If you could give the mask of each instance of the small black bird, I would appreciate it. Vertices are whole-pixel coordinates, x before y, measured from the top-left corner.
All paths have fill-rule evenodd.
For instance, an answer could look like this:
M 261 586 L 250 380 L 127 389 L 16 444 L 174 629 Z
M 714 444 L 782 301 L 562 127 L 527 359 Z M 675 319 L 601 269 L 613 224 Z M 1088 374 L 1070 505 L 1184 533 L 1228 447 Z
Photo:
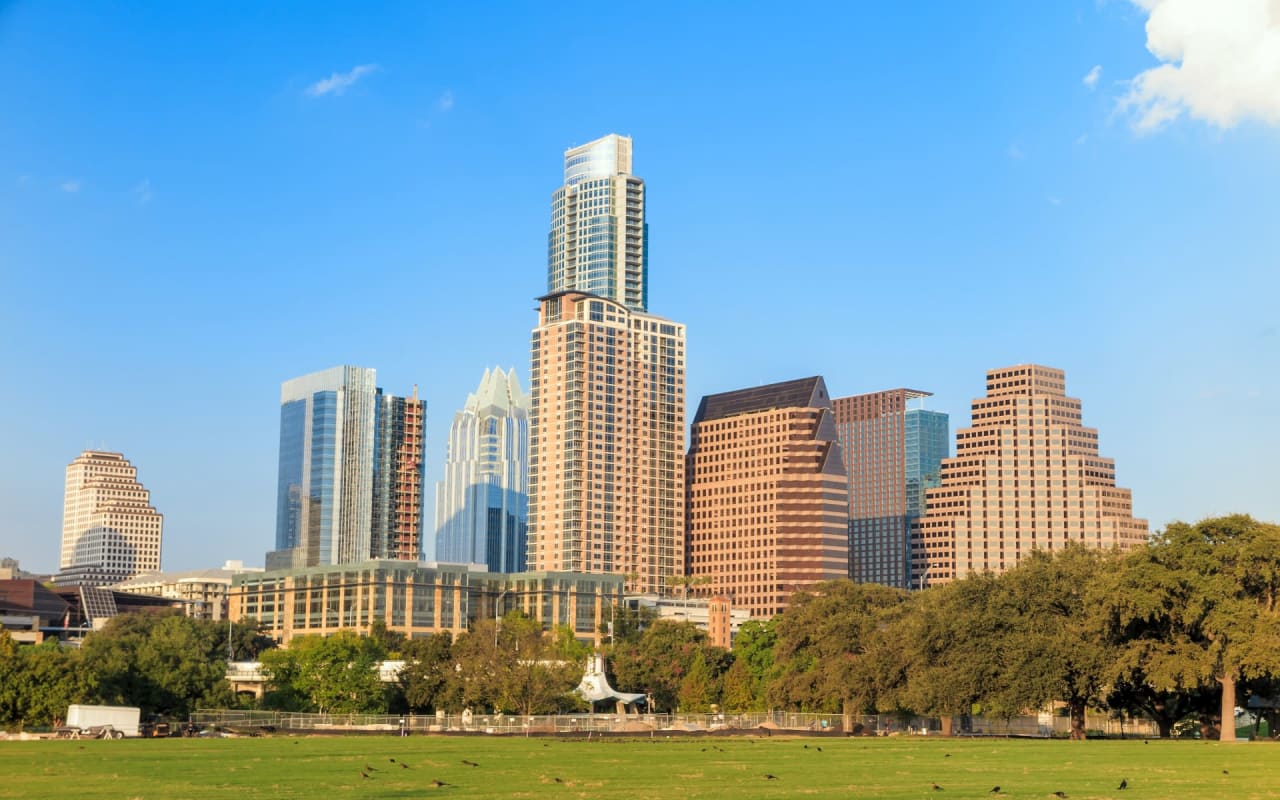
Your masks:
M 1229 775 L 1229 771 L 1227 769 L 1223 769 L 1222 772 L 1223 775 Z
M 823 752 L 823 750 L 821 746 L 817 746 L 819 747 L 816 747 L 817 752 Z
M 376 769 L 369 765 L 365 765 L 364 771 L 369 772 L 373 772 L 377 771 Z
M 804 746 L 803 744 L 803 749 L 809 749 L 809 747 L 806 743 Z
M 560 784 L 558 783 L 563 783 L 562 779 L 558 777 L 554 777 L 553 779 L 555 783 Z
M 999 794 L 1001 790 L 1000 786 L 997 785 L 992 788 L 989 793 L 998 794 Z
M 363 779 L 369 779 L 372 777 L 364 772 L 361 772 L 360 774 Z
M 950 753 L 946 753 L 945 755 L 944 753 L 944 758 L 950 758 L 951 756 L 951 754 Z
M 393 757 L 391 758 L 389 758 L 389 762 L 392 763 L 396 763 L 396 759 Z
M 933 791 L 942 791 L 944 787 L 942 787 L 935 782 L 930 784 Z
M 1067 793 L 1060 791 L 1056 791 L 1051 794 L 1059 798 L 1067 798 Z
M 779 779 L 775 775 L 771 774 L 766 774 L 763 776 L 766 780 L 770 780 L 770 781 Z
M 1128 785 L 1127 783 L 1127 779 L 1122 779 L 1118 787 L 1118 790 L 1123 790 L 1127 789 Z
M 442 781 L 438 779 L 434 779 L 431 783 L 432 786 L 439 788 L 450 786 L 450 784 L 446 782 Z
M 465 759 L 460 762 L 473 768 L 479 766 L 479 764 Z
M 400 762 L 399 766 L 403 769 L 407 769 L 411 768 L 406 764 L 408 763 Z

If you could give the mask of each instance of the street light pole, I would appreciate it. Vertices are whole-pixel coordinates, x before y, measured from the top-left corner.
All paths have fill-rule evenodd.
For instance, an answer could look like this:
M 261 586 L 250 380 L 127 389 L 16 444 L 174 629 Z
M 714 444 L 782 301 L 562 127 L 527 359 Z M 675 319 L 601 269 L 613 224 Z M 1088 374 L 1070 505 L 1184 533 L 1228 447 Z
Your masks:
M 496 652 L 498 645 L 498 637 L 501 613 L 501 600 L 512 590 L 508 589 L 504 589 L 497 597 L 495 601 L 494 619 L 495 619 L 494 644 Z

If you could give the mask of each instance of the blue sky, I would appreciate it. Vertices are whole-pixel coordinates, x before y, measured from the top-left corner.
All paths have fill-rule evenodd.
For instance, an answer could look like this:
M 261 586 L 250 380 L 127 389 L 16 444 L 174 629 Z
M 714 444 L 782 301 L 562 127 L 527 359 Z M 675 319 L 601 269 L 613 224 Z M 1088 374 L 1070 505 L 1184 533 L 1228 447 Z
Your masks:
M 543 292 L 550 195 L 560 182 L 563 150 L 612 131 L 634 136 L 636 173 L 647 180 L 652 311 L 688 324 L 688 397 L 820 373 L 836 396 L 905 385 L 935 392 L 930 404 L 962 426 L 990 368 L 1029 361 L 1060 367 L 1140 513 L 1154 524 L 1237 511 L 1280 520 L 1273 463 L 1280 446 L 1280 326 L 1275 309 L 1280 280 L 1280 75 L 1236 69 L 1280 39 L 1265 0 L 1083 0 L 1006 3 L 694 4 L 223 4 L 0 3 L 0 552 L 35 570 L 56 570 L 65 465 L 87 446 L 124 451 L 166 517 L 164 568 L 212 567 L 231 557 L 256 565 L 273 545 L 279 382 L 343 362 L 376 368 L 386 391 L 406 394 L 415 383 L 429 403 L 428 482 L 439 479 L 449 421 L 488 365 L 515 366 L 526 387 L 534 298 Z

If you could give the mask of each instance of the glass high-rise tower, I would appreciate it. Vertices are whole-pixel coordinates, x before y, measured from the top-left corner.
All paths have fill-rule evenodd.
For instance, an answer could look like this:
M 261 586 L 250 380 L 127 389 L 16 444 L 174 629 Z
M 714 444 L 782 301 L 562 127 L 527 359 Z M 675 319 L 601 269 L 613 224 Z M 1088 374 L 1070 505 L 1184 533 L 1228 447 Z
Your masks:
M 529 427 L 529 401 L 520 388 L 514 369 L 507 373 L 497 368 L 486 371 L 476 392 L 469 395 L 463 409 L 455 415 L 450 434 L 444 478 L 436 487 L 436 561 L 456 563 L 484 563 L 491 572 L 523 572 L 526 559 L 528 503 L 527 491 Z
M 915 586 L 912 570 L 911 532 L 914 521 L 924 514 L 924 489 L 939 485 L 940 462 L 949 455 L 949 417 L 946 413 L 908 407 L 908 402 L 931 396 L 928 392 L 903 388 L 834 399 L 832 404 L 849 480 L 849 577 L 855 581 L 907 588 Z
M 612 134 L 565 152 L 564 185 L 553 193 L 546 295 L 539 299 L 539 318 L 531 340 L 528 567 L 534 570 L 624 574 L 631 591 L 657 592 L 684 569 L 685 326 L 648 313 L 645 182 L 631 174 L 632 146 L 630 138 Z
M 357 563 L 373 558 L 418 559 L 421 541 L 422 442 L 426 403 L 416 398 L 398 398 L 382 394 L 376 386 L 376 370 L 342 365 L 282 383 L 276 538 L 276 550 L 267 556 L 267 568 Z
M 645 221 L 645 182 L 632 174 L 632 143 L 629 137 L 611 134 L 565 152 L 564 185 L 553 193 L 551 228 L 548 239 L 547 294 L 576 290 L 624 304 L 629 310 L 642 312 L 647 309 L 647 225 Z

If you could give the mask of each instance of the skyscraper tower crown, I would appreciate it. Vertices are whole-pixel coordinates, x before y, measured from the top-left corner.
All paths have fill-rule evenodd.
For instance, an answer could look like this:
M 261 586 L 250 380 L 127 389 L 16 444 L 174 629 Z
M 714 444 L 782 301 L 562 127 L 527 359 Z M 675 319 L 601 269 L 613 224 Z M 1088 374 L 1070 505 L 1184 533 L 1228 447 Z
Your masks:
M 622 303 L 631 311 L 645 311 L 647 307 L 647 225 L 645 221 L 645 186 L 643 180 L 631 174 L 632 146 L 630 137 L 610 134 L 602 138 L 565 151 L 564 185 L 553 193 L 551 229 L 548 238 L 547 292 L 580 291 Z
M 524 570 L 527 544 L 528 497 L 527 493 L 529 425 L 529 399 L 522 391 L 513 368 L 507 372 L 499 368 L 486 371 L 475 393 L 470 394 L 462 410 L 455 414 L 450 433 L 444 479 L 436 485 L 436 560 L 455 563 L 484 563 L 492 572 L 516 572 Z

